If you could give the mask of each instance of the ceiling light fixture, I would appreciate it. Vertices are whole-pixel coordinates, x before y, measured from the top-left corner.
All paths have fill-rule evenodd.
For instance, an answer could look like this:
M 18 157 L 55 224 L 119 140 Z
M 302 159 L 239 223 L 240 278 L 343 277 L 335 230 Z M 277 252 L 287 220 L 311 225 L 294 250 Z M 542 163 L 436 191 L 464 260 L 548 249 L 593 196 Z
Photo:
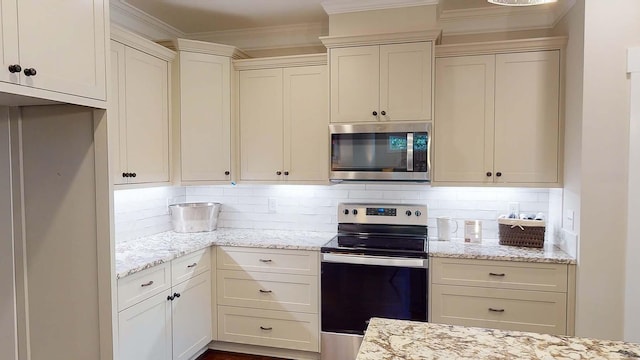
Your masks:
M 490 3 L 498 5 L 511 6 L 524 6 L 541 5 L 543 4 L 557 2 L 557 0 L 486 0 Z

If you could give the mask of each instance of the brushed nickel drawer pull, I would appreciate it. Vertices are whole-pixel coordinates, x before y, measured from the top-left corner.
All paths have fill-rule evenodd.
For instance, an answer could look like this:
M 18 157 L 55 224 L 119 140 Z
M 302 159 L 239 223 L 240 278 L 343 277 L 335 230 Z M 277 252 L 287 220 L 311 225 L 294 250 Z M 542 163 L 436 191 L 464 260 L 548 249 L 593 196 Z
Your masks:
M 197 262 L 190 265 L 187 265 L 187 268 L 192 268 L 196 266 L 197 266 Z
M 489 308 L 488 310 L 492 312 L 497 312 L 501 313 L 505 311 L 504 309 L 499 309 Z
M 505 273 L 496 273 L 490 272 L 489 274 L 490 276 L 503 277 L 505 276 Z
M 264 293 L 272 293 L 272 292 L 271 290 L 267 290 L 259 289 L 259 292 Z
M 269 263 L 273 261 L 270 259 L 259 259 L 259 261 L 265 263 Z
M 155 281 L 151 280 L 149 282 L 141 284 L 141 287 L 145 287 L 150 286 L 154 284 L 154 282 Z
M 266 327 L 260 326 L 260 329 L 263 330 L 268 331 L 272 330 L 272 327 Z

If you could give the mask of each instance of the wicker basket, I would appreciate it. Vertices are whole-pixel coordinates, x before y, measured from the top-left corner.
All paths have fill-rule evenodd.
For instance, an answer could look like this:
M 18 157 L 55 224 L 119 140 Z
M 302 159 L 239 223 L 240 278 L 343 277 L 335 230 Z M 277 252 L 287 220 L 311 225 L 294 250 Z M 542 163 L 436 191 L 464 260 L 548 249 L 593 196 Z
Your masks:
M 544 244 L 545 228 L 545 222 L 541 220 L 530 220 L 508 219 L 498 219 L 499 229 L 499 244 L 504 245 L 528 247 L 542 248 Z

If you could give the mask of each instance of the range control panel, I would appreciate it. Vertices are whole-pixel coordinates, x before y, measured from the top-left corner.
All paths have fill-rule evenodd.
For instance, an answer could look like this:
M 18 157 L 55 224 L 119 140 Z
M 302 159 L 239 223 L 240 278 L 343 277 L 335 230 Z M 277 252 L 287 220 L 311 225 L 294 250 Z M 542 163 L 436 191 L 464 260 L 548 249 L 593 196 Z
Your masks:
M 372 224 L 407 225 L 418 225 L 427 226 L 427 206 L 416 204 L 374 204 L 352 203 L 342 203 L 338 205 L 338 223 Z

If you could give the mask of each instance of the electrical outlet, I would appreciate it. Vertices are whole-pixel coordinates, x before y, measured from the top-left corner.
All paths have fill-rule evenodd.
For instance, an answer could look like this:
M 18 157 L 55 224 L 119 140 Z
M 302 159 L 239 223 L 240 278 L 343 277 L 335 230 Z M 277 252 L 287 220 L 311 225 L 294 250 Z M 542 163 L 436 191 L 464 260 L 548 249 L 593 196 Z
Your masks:
M 277 200 L 274 198 L 269 198 L 268 201 L 268 209 L 269 213 L 275 213 L 277 209 Z
M 515 214 L 516 218 L 518 218 L 520 213 L 519 207 L 519 203 L 517 202 L 510 202 L 508 206 L 508 215 L 510 216 L 513 214 Z

